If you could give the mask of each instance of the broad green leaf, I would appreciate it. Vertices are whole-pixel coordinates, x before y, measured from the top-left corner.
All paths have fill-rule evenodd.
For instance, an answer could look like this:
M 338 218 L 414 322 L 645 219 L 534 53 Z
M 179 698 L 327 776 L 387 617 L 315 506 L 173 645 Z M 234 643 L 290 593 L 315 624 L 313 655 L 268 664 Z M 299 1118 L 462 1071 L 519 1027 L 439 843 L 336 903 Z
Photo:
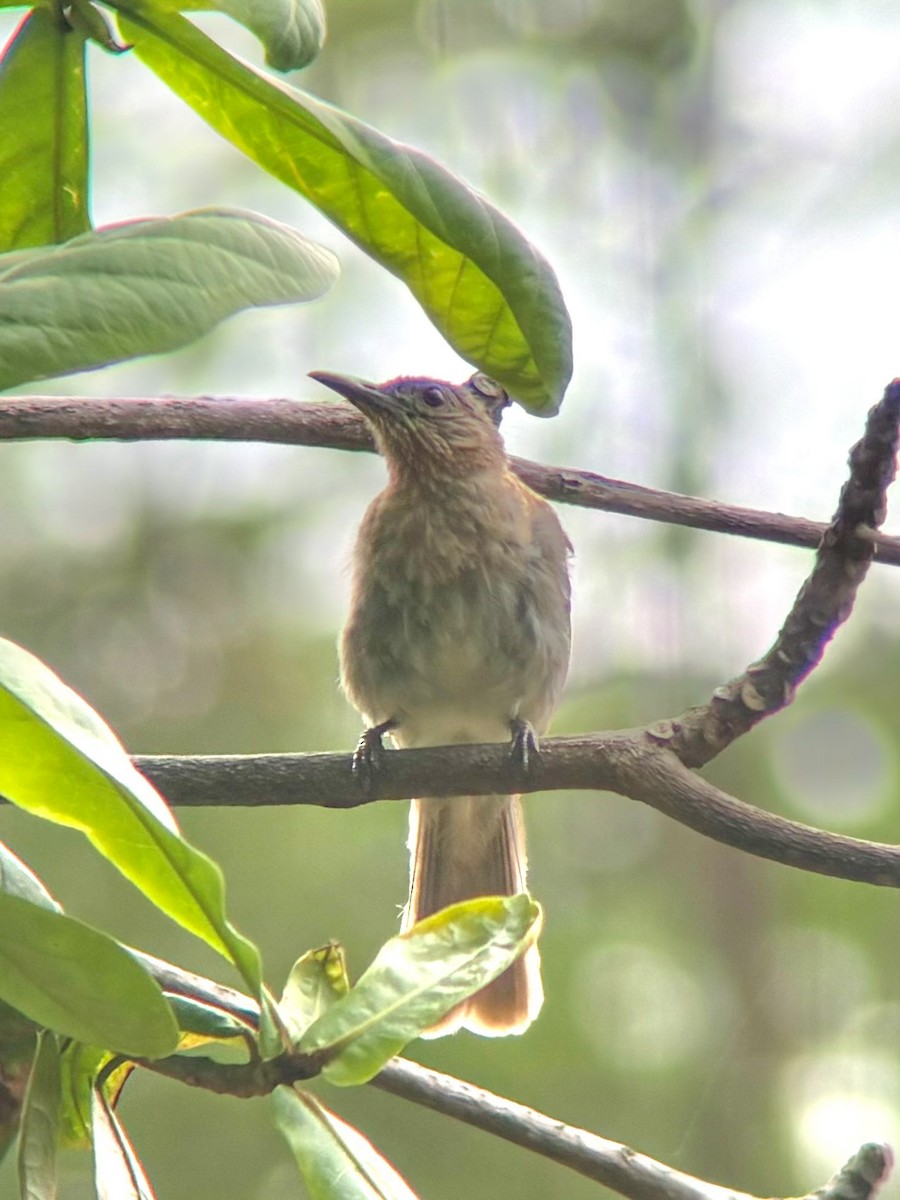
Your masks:
M 173 1052 L 177 1043 L 177 1026 L 158 985 L 115 939 L 68 916 L 38 906 L 16 896 L 0 893 L 0 998 L 37 1023 L 71 1037 L 129 1055 L 154 1058 Z
M 53 911 L 61 911 L 61 907 L 53 898 L 38 878 L 4 843 L 0 842 L 0 892 L 16 896 Z
M 557 410 L 571 374 L 571 326 L 555 275 L 549 265 L 512 222 L 485 199 L 429 157 L 384 135 L 321 101 L 270 79 L 225 52 L 181 15 L 150 7 L 146 0 L 115 0 L 115 7 L 128 18 L 119 23 L 140 58 L 217 131 L 269 172 L 305 196 L 371 257 L 403 280 L 446 340 L 465 359 L 500 382 L 529 409 L 547 416 Z
M 279 1012 L 295 1044 L 311 1024 L 338 999 L 347 994 L 350 988 L 343 947 L 333 942 L 320 948 L 306 952 L 292 967 L 279 1005 Z
M 387 942 L 351 991 L 328 1008 L 298 1041 L 298 1051 L 328 1051 L 322 1072 L 331 1082 L 342 1086 L 364 1083 L 373 1077 L 389 1059 L 458 1003 L 498 976 L 539 934 L 541 907 L 525 893 L 508 898 L 490 897 L 468 901 L 448 907 Z
M 126 1133 L 101 1089 L 94 1089 L 92 1096 L 92 1135 L 94 1155 L 95 1186 L 98 1200 L 154 1200 L 154 1194 L 141 1165 Z
M 225 917 L 223 880 L 217 865 L 182 839 L 169 809 L 150 783 L 134 769 L 121 744 L 101 718 L 42 662 L 16 644 L 0 638 L 0 794 L 38 816 L 81 830 L 93 844 L 162 911 L 235 963 L 257 997 L 261 995 L 261 968 L 257 948 L 234 929 Z
M 18 1165 L 20 1200 L 57 1200 L 57 1155 L 59 1140 L 61 1088 L 60 1059 L 58 1043 L 55 1034 L 45 1031 L 39 1039 L 23 1107 L 19 1134 Z
M 88 150 L 84 50 L 84 39 L 66 24 L 59 9 L 38 7 L 26 16 L 0 58 L 0 180 L 0 251 L 64 241 L 89 228 L 88 205 Z
M 239 210 L 207 209 L 165 218 L 132 221 L 104 227 L 19 261 L 0 273 L 0 389 L 186 345 L 241 308 L 307 301 L 324 294 L 337 276 L 337 259 L 330 252 L 282 224 Z
M 264 46 L 268 65 L 280 71 L 290 71 L 306 67 L 320 52 L 325 38 L 325 13 L 321 0 L 190 0 L 176 5 L 180 11 L 195 10 L 215 10 L 227 14 L 254 34 Z
M 59 1046 L 54 1033 L 44 1032 L 38 1040 L 37 1047 L 22 1111 L 22 1125 L 19 1129 L 19 1200 L 56 1200 L 56 1151 L 59 1145 L 60 1103 L 60 1077 Z
M 306 1188 L 312 1200 L 415 1200 L 415 1195 L 396 1170 L 357 1129 L 342 1120 L 309 1093 L 282 1086 L 271 1095 L 276 1124 L 285 1136 L 295 1157 Z

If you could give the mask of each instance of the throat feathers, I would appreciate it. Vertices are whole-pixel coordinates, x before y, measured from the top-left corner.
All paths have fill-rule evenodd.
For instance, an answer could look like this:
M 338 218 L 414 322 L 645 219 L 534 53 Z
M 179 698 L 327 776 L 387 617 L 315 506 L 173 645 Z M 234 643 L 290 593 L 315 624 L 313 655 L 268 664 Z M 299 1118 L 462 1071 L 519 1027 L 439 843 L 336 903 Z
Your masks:
M 371 503 L 361 523 L 353 555 L 350 612 L 340 640 L 341 686 L 368 726 L 357 753 L 364 755 L 388 731 L 398 747 L 504 742 L 524 760 L 550 722 L 567 674 L 570 642 L 569 542 L 552 508 L 512 473 L 498 427 L 508 396 L 494 381 L 479 373 L 459 386 L 431 379 L 401 378 L 377 385 L 346 376 L 314 371 L 312 377 L 350 401 L 363 414 L 388 465 L 388 486 Z M 481 896 L 513 895 L 526 890 L 526 855 L 523 818 L 518 795 L 413 799 L 410 820 L 410 891 L 403 917 L 404 929 L 450 904 Z M 522 1033 L 536 1017 L 543 1000 L 538 949 L 534 944 L 499 977 L 451 1011 L 427 1036 L 441 1036 L 465 1027 L 487 1037 Z

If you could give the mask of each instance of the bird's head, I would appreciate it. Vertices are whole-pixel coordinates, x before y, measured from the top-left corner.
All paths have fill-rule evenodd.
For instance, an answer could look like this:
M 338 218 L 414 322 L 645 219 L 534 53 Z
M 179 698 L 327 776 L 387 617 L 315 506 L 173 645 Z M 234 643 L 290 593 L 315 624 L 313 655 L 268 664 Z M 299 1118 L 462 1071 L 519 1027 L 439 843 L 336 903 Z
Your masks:
M 460 385 L 429 378 L 400 377 L 381 384 L 374 384 L 349 376 L 313 371 L 310 376 L 350 401 L 364 416 L 372 429 L 377 443 L 392 469 L 403 472 L 458 475 L 505 464 L 505 451 L 498 431 L 503 410 L 510 402 L 508 395 L 494 380 L 479 372 Z

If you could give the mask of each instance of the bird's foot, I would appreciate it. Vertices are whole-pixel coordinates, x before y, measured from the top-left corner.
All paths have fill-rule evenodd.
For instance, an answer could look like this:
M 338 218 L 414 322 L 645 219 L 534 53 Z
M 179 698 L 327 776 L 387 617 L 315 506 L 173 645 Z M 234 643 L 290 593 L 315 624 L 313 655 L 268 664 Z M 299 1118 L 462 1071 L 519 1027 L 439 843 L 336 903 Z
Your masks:
M 396 720 L 389 719 L 365 730 L 357 743 L 352 760 L 352 771 L 363 785 L 367 785 L 377 772 L 384 752 L 383 736 L 396 727 Z
M 527 771 L 532 762 L 540 758 L 540 750 L 537 735 L 529 722 L 517 716 L 510 721 L 511 737 L 509 756 L 523 771 Z

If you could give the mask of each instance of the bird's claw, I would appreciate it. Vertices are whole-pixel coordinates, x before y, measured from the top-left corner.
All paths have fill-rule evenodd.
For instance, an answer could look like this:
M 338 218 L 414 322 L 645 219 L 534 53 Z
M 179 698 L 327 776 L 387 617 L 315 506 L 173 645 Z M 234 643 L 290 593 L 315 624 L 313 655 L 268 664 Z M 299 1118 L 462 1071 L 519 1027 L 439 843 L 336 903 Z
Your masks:
M 528 721 L 518 717 L 511 720 L 510 725 L 512 735 L 509 750 L 509 756 L 520 769 L 527 771 L 532 762 L 540 758 L 540 749 L 538 739 L 533 728 Z
M 354 776 L 366 786 L 377 773 L 384 753 L 383 735 L 395 727 L 396 721 L 388 720 L 365 730 L 359 739 L 352 758 L 352 769 Z

